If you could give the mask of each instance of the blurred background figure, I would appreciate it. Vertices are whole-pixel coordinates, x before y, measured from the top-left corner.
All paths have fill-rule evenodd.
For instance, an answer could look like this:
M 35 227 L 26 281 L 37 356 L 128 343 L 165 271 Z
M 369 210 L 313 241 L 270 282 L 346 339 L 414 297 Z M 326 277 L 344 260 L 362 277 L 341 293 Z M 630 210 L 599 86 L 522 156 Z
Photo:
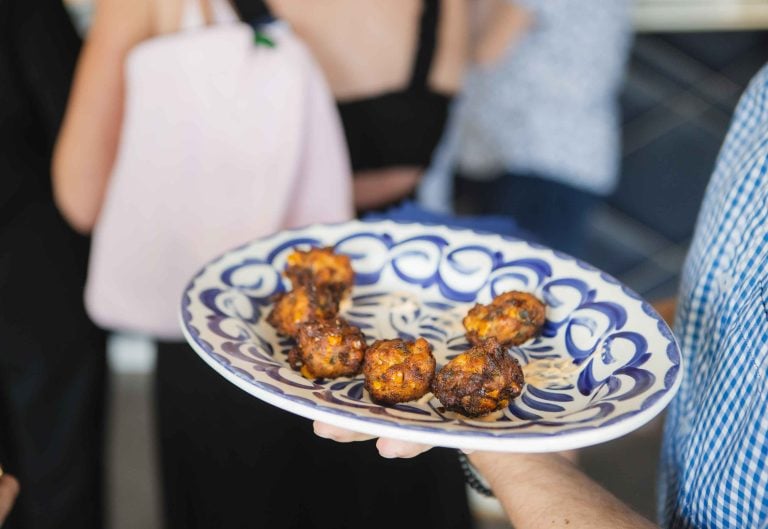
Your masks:
M 103 333 L 90 324 L 83 307 L 82 296 L 89 240 L 73 232 L 57 211 L 52 199 L 50 170 L 51 152 L 64 110 L 80 41 L 60 0 L 0 0 L 0 208 L 0 450 L 0 462 L 24 484 L 18 503 L 3 528 L 17 529 L 74 528 L 102 529 L 102 467 L 105 383 L 105 343 Z M 2 478 L 4 488 L 11 478 Z
M 585 222 L 595 203 L 614 189 L 618 178 L 619 142 L 618 98 L 631 36 L 629 21 L 629 0 L 606 2 L 599 0 L 489 0 L 494 3 L 480 26 L 486 28 L 476 52 L 476 65 L 468 81 L 459 119 L 457 162 L 460 176 L 457 196 L 478 192 L 481 213 L 507 213 L 546 245 L 565 251 L 583 255 Z M 487 43 L 490 38 L 498 39 L 499 43 Z M 506 35 L 507 47 L 500 45 Z
M 277 170 L 292 165 L 275 151 L 253 159 L 259 137 L 227 134 L 245 119 L 259 119 L 254 103 L 263 105 L 262 114 L 282 106 L 236 83 L 260 78 L 246 58 L 270 33 L 237 40 L 238 47 L 213 46 L 205 37 L 244 29 L 237 19 L 256 20 L 259 33 L 270 15 L 286 20 L 317 58 L 337 103 L 355 176 L 355 204 L 362 210 L 395 203 L 412 192 L 441 134 L 450 97 L 458 87 L 463 63 L 463 0 L 332 1 L 308 5 L 300 0 L 245 3 L 239 14 L 227 0 L 187 0 L 139 1 L 101 0 L 81 58 L 54 160 L 54 192 L 64 216 L 82 233 L 95 228 L 95 251 L 102 248 L 102 228 L 119 213 L 129 233 L 133 226 L 148 239 L 167 239 L 166 249 L 179 253 L 187 240 L 202 248 L 212 237 L 207 227 L 168 235 L 145 207 L 140 212 L 130 206 L 141 201 L 142 189 L 131 194 L 132 202 L 118 201 L 127 183 L 149 175 L 146 193 L 194 182 L 231 195 L 214 202 L 237 207 L 232 194 L 249 199 L 240 183 L 257 190 L 258 200 L 270 201 L 268 179 L 283 180 Z M 380 460 L 371 444 L 349 450 L 313 436 L 311 423 L 252 398 L 217 375 L 186 344 L 148 328 L 139 329 L 164 339 L 157 343 L 156 410 L 167 527 L 243 527 L 253 519 L 267 528 L 435 527 L 463 529 L 472 525 L 460 467 L 453 452 L 440 449 L 418 460 L 392 465 Z M 170 194 L 166 206 L 175 215 L 169 224 L 199 217 L 202 211 L 187 209 L 182 192 Z M 333 221 L 334 205 L 318 193 L 302 203 L 296 186 L 294 210 L 323 204 L 327 216 L 313 221 Z M 268 60 L 277 60 L 281 44 L 278 38 L 257 51 Z M 227 226 L 229 234 L 248 228 L 255 237 L 263 226 Z M 329 161 L 308 161 L 309 171 L 317 175 Z M 342 193 L 337 181 L 329 181 L 322 191 Z M 314 132 L 305 120 L 292 129 L 308 134 Z M 94 145 L 90 157 L 82 156 L 81 145 Z M 128 246 L 126 236 L 110 239 L 117 245 Z M 114 273 L 113 285 L 128 275 Z M 260 82 L 277 83 L 265 74 Z M 172 320 L 178 330 L 174 303 Z M 244 207 L 260 209 L 250 201 Z
M 303 0 L 235 0 L 243 19 L 248 20 L 270 14 L 288 22 L 309 46 L 323 69 L 335 97 L 347 140 L 354 177 L 355 205 L 360 212 L 387 207 L 413 194 L 445 127 L 449 104 L 459 89 L 464 69 L 467 44 L 467 6 L 465 0 L 367 0 L 336 0 L 313 3 L 310 9 Z
M 453 171 L 459 170 L 455 196 L 459 212 L 509 214 L 543 244 L 578 255 L 583 255 L 585 223 L 595 204 L 616 187 L 620 146 L 618 97 L 631 37 L 629 0 L 482 0 L 476 4 L 473 62 L 459 106 L 436 168 L 423 195 L 427 207 L 441 208 L 449 201 Z M 433 186 L 443 186 L 437 193 Z

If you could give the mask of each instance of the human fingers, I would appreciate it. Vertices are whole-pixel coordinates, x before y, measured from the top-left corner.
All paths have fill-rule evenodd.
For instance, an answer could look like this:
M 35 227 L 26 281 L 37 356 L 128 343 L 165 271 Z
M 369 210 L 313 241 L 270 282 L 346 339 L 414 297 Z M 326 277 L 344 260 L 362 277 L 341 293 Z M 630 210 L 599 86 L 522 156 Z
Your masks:
M 381 456 L 387 458 L 411 458 L 429 450 L 432 446 L 384 438 L 380 438 L 377 442 L 377 448 Z M 316 420 L 313 424 L 314 429 L 314 433 L 320 437 L 344 443 L 370 440 L 376 437 L 355 432 L 333 426 Z
M 385 458 L 411 458 L 420 455 L 433 447 L 429 445 L 420 444 L 385 438 L 379 438 L 377 442 L 377 448 L 381 456 Z
M 324 438 L 343 443 L 370 440 L 376 437 L 340 428 L 324 423 L 316 421 L 313 424 L 315 435 Z
M 19 492 L 19 483 L 13 476 L 7 474 L 0 476 L 0 525 L 1 525 L 10 512 L 16 498 Z
M 578 466 L 580 457 L 579 451 L 574 449 L 575 450 L 570 450 L 558 452 L 559 455 L 570 462 Z

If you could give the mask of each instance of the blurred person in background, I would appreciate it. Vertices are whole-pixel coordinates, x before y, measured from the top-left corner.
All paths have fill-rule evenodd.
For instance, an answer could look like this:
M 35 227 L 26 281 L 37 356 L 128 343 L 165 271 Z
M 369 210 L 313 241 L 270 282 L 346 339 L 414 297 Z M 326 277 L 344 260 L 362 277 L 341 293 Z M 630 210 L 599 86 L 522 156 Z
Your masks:
M 460 86 L 466 61 L 468 30 L 466 0 L 380 0 L 361 2 L 357 0 L 337 0 L 313 3 L 311 9 L 301 0 L 235 0 L 245 20 L 270 14 L 288 22 L 307 43 L 323 69 L 335 97 L 347 140 L 354 177 L 355 206 L 360 211 L 386 208 L 413 194 L 444 130 L 450 102 Z
M 250 21 L 272 16 L 287 21 L 310 48 L 321 66 L 337 102 L 348 145 L 354 175 L 355 205 L 359 211 L 387 207 L 412 194 L 443 132 L 451 99 L 460 87 L 466 61 L 467 43 L 466 0 L 410 0 L 365 2 L 338 0 L 314 4 L 310 10 L 299 0 L 235 0 L 234 4 L 243 20 Z M 140 22 L 107 32 L 122 36 L 108 37 L 113 40 L 124 38 L 132 45 L 155 36 L 175 32 L 182 8 L 182 0 L 167 0 L 148 5 L 141 3 L 124 9 L 129 21 L 138 18 Z M 94 138 L 100 146 L 91 165 L 101 174 L 113 165 L 119 127 L 112 126 L 106 135 Z M 98 199 L 84 201 L 88 205 L 81 211 L 64 211 L 77 228 L 81 222 L 85 232 L 96 220 Z M 103 194 L 103 178 L 86 179 L 96 186 L 82 192 L 99 197 Z M 120 121 L 118 109 L 108 106 L 112 121 Z
M 456 198 L 459 208 L 482 214 L 508 214 L 542 243 L 578 256 L 583 255 L 585 229 L 590 212 L 617 184 L 620 141 L 618 98 L 631 38 L 628 0 L 482 0 L 474 4 L 473 62 L 449 132 L 420 193 L 423 205 L 431 209 L 444 209 L 452 200 L 452 174 L 457 169 Z
M 372 445 L 358 446 L 354 452 L 315 437 L 310 422 L 267 405 L 225 381 L 198 358 L 186 343 L 159 342 L 156 385 L 166 525 L 171 528 L 260 526 L 272 529 L 289 528 L 463 528 L 472 526 L 460 467 L 452 453 L 438 450 L 418 460 L 387 464 L 379 459 Z M 441 133 L 450 96 L 458 86 L 463 60 L 463 0 L 379 0 L 367 2 L 340 0 L 308 4 L 300 0 L 279 0 L 267 3 L 243 1 L 237 5 L 244 20 L 261 19 L 270 14 L 288 21 L 317 57 L 338 102 L 355 174 L 355 202 L 359 209 L 377 208 L 395 202 L 411 193 Z M 140 44 L 145 57 L 152 45 L 182 30 L 199 31 L 210 21 L 225 23 L 238 18 L 226 0 L 100 0 L 81 59 L 54 161 L 54 188 L 61 211 L 78 231 L 89 232 L 97 222 L 120 143 L 125 93 L 124 66 Z M 88 145 L 88 156 L 82 156 L 82 145 Z
M 60 215 L 53 202 L 50 171 L 51 152 L 65 106 L 80 43 L 61 1 L 55 0 L 0 0 L 0 191 L 0 429 L 0 462 L 24 484 L 18 504 L 3 527 L 11 529 L 76 528 L 102 529 L 102 472 L 106 365 L 104 334 L 90 322 L 84 310 L 82 294 L 86 271 L 88 239 L 75 233 Z M 1 478 L 0 503 L 7 503 L 15 483 L 11 477 Z

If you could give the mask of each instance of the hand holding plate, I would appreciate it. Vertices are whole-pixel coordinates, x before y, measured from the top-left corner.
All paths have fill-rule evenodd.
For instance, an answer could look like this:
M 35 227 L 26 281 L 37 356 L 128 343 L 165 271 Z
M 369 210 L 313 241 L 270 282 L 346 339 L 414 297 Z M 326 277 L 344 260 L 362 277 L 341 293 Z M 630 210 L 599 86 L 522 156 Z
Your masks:
M 432 448 L 432 446 L 384 438 L 378 438 L 376 445 L 381 456 L 385 458 L 411 458 L 421 454 Z M 368 435 L 354 432 L 333 426 L 321 422 L 315 421 L 313 424 L 315 434 L 320 437 L 344 443 L 375 439 L 375 437 Z

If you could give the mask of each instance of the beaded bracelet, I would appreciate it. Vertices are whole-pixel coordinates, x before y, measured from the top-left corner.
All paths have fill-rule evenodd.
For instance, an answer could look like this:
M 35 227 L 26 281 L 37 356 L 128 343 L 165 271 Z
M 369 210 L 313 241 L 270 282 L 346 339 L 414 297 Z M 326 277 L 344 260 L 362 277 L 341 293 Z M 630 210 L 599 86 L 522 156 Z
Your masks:
M 487 486 L 486 486 L 482 477 L 477 474 L 469 460 L 461 450 L 457 451 L 459 461 L 466 483 L 475 491 L 487 497 L 494 497 L 493 491 Z

